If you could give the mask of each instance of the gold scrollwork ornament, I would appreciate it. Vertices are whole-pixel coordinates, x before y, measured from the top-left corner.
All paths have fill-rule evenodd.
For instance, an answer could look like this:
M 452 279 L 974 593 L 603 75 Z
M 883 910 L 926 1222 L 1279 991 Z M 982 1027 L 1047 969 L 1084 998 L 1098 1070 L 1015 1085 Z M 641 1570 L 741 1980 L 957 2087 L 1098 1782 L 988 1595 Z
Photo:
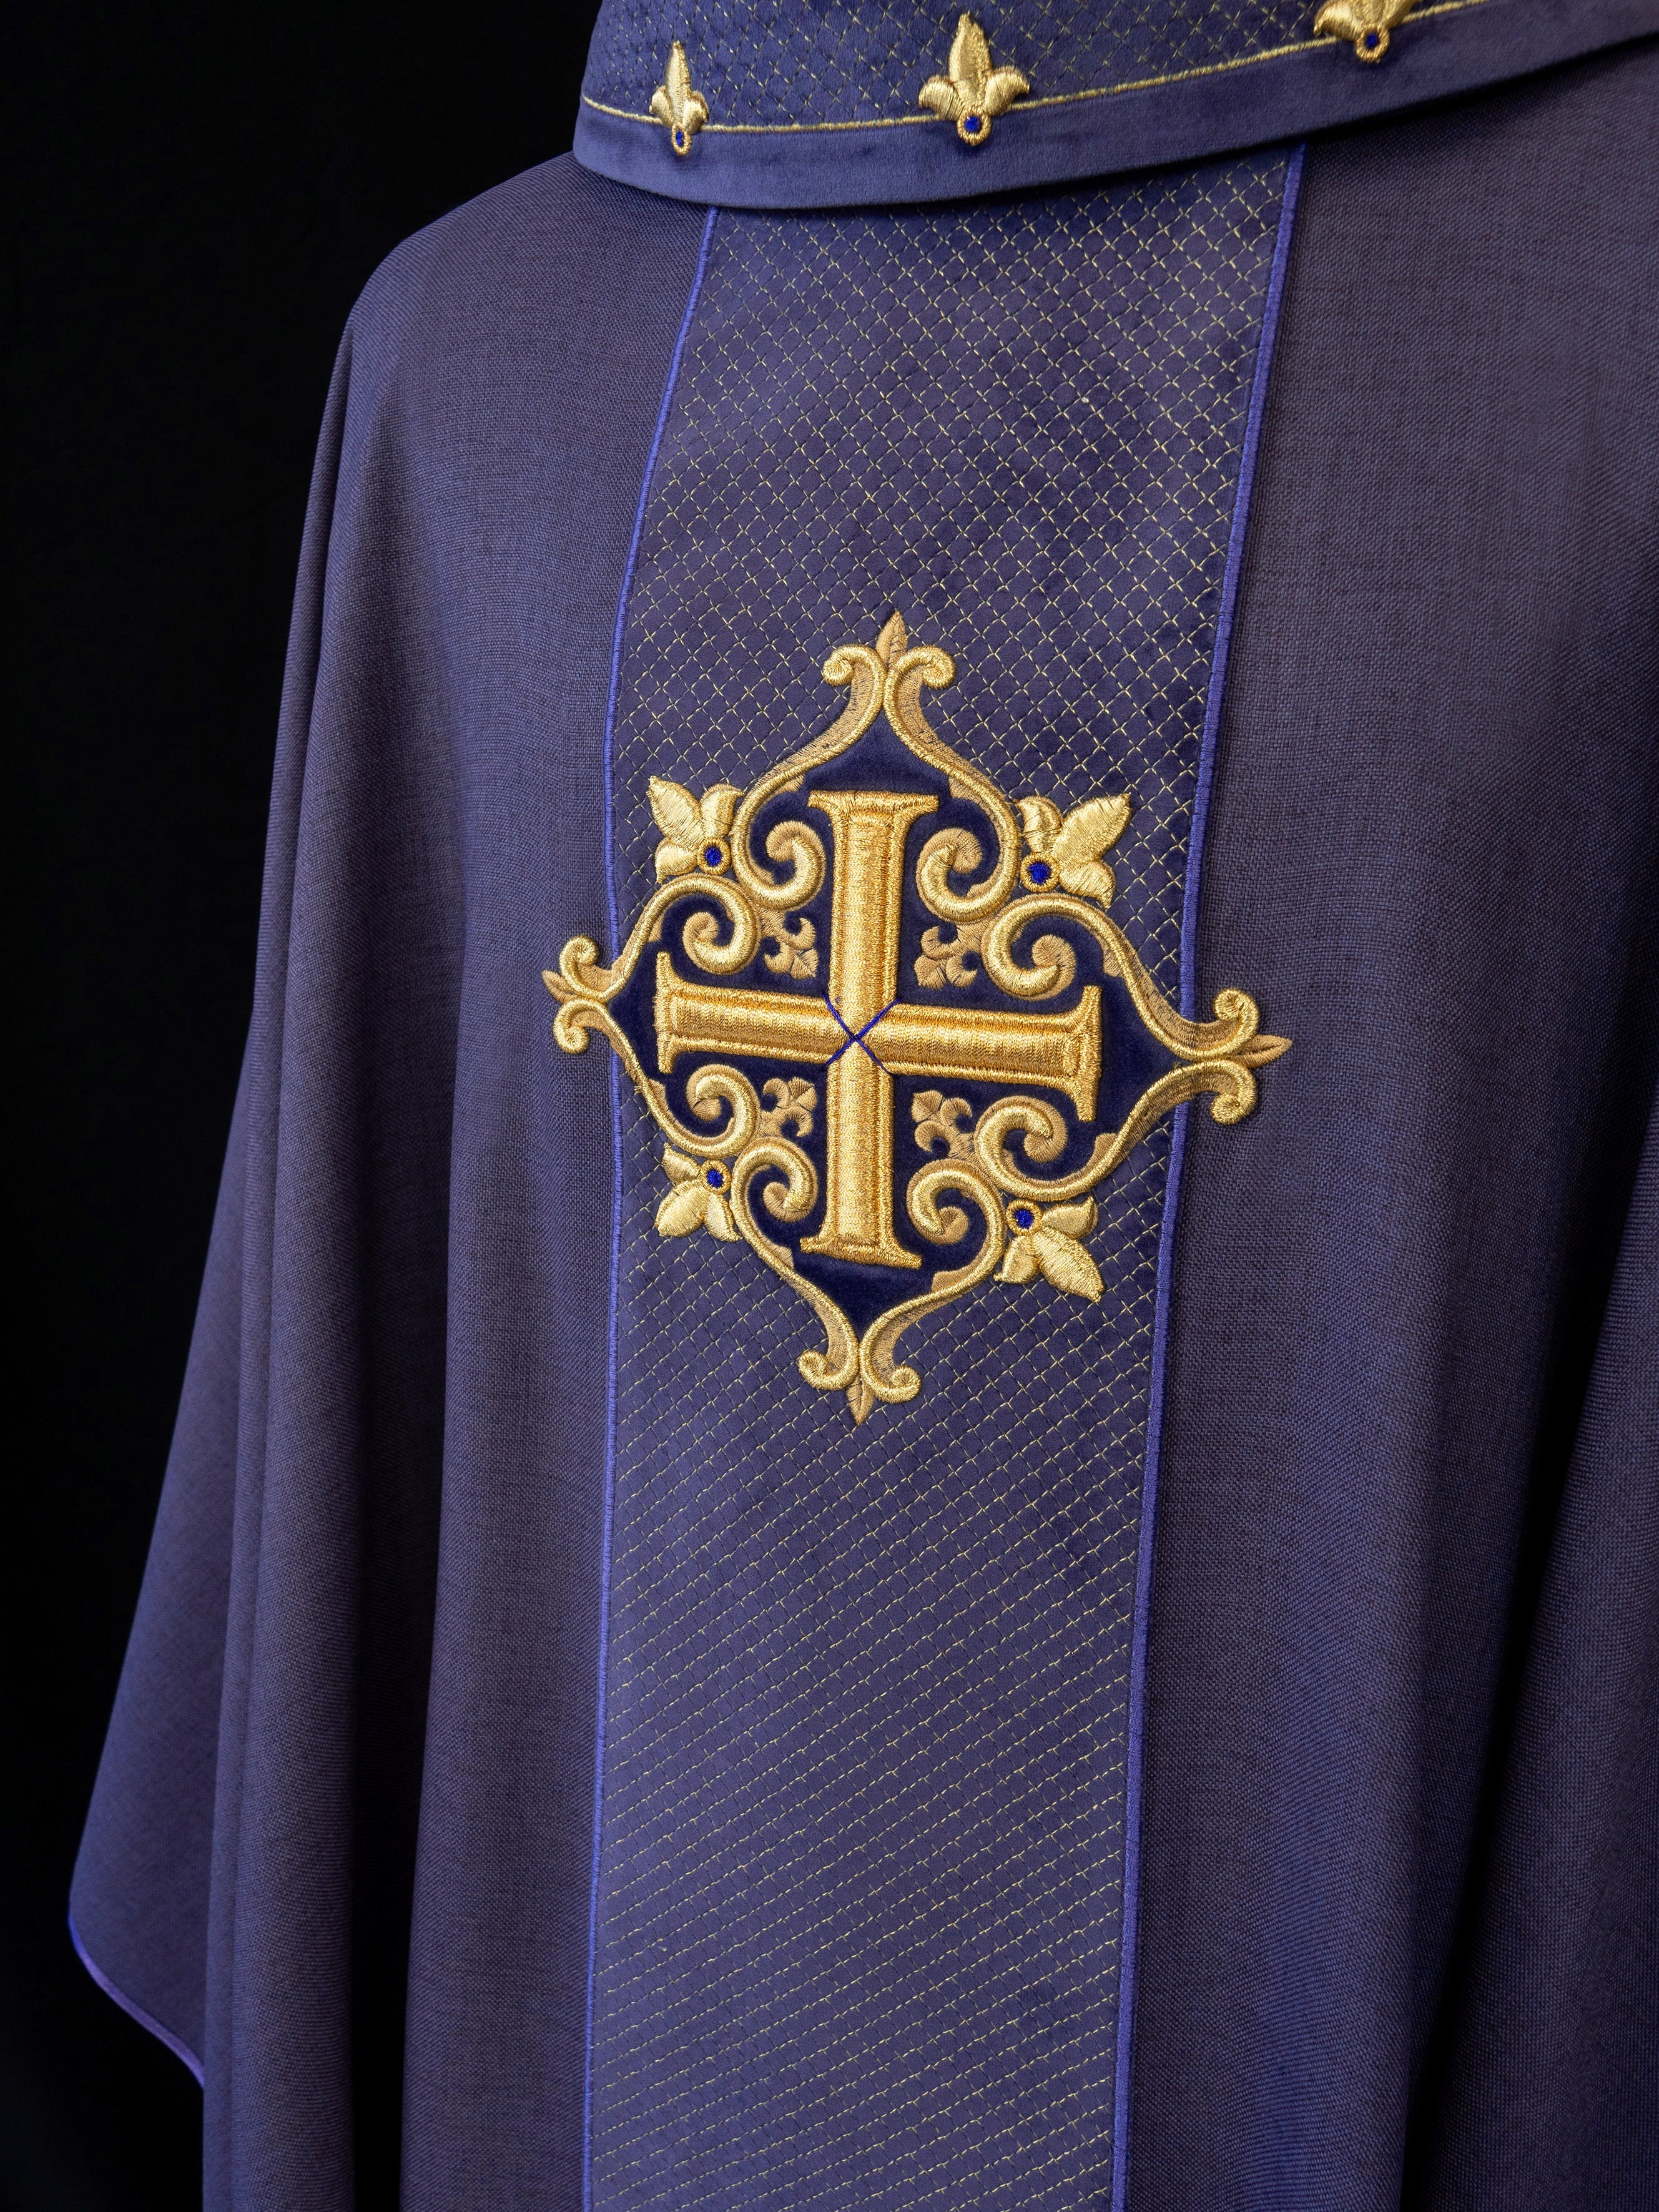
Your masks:
M 741 789 L 717 784 L 701 797 L 659 776 L 650 782 L 659 883 L 611 964 L 587 937 L 572 937 L 544 981 L 559 1004 L 553 1035 L 563 1049 L 580 1053 L 595 1030 L 611 1043 L 665 1140 L 659 1232 L 743 1243 L 814 1310 L 825 1339 L 797 1362 L 807 1384 L 846 1394 L 854 1420 L 918 1395 L 921 1376 L 896 1354 L 915 1322 L 990 1278 L 1098 1300 L 1103 1280 L 1085 1244 L 1099 1218 L 1094 1193 L 1164 1113 L 1206 1094 L 1217 1123 L 1239 1122 L 1256 1103 L 1256 1070 L 1287 1051 L 1290 1040 L 1261 1033 L 1256 1004 L 1241 990 L 1223 990 L 1206 1022 L 1185 1018 L 1164 999 L 1109 908 L 1116 884 L 1107 859 L 1133 817 L 1127 794 L 1099 794 L 1066 811 L 1041 794 L 1011 804 L 988 777 L 939 739 L 921 712 L 921 692 L 952 683 L 956 665 L 940 648 L 911 645 L 896 614 L 874 644 L 838 647 L 822 672 L 849 698 L 830 730 Z M 926 997 L 902 996 L 904 881 L 909 837 L 943 803 L 927 793 L 815 784 L 815 774 L 850 750 L 883 714 L 904 747 L 982 820 L 995 851 L 958 820 L 923 837 L 911 879 L 923 905 L 954 933 L 928 928 L 908 968 Z M 1101 984 L 1085 981 L 1064 1011 L 1030 1012 L 1077 986 L 1079 948 L 1086 948 L 1173 1063 L 1078 1163 L 1076 1139 L 1095 1119 L 1102 1056 Z M 806 1263 L 813 1256 L 922 1275 L 925 1264 L 895 1219 L 902 1179 L 903 1217 L 923 1243 L 964 1254 L 858 1330 Z M 974 1082 L 995 1094 L 980 1110 L 939 1086 L 912 1094 L 910 1140 L 927 1158 L 906 1177 L 899 1163 L 894 1079 Z M 800 792 L 833 830 L 834 878 L 821 834 L 793 817 L 772 821 L 760 862 L 753 843 L 763 806 Z M 641 967 L 651 985 L 652 1072 L 629 1029 L 617 1004 Z M 826 975 L 818 977 L 817 930 L 803 908 L 830 882 Z M 723 1054 L 805 1070 L 754 1083 Z M 764 988 L 741 978 L 757 962 L 774 975 L 822 990 Z M 682 1058 L 693 1060 L 680 1118 L 665 1081 Z M 955 998 L 982 976 L 1011 1006 Z M 677 944 L 690 975 L 666 946 L 675 908 L 690 902 Z M 823 1171 L 803 1147 L 823 1118 Z

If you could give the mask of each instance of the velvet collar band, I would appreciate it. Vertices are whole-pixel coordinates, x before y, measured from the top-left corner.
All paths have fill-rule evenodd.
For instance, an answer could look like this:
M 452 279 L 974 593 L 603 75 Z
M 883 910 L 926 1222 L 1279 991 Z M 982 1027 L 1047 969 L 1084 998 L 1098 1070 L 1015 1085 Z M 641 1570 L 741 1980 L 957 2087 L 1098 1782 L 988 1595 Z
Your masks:
M 611 179 L 677 198 L 738 207 L 805 208 L 947 200 L 1100 177 L 1294 137 L 1516 77 L 1659 29 L 1659 0 L 999 0 L 971 16 L 915 0 L 842 6 L 796 0 L 605 0 L 591 46 L 574 148 L 584 166 Z

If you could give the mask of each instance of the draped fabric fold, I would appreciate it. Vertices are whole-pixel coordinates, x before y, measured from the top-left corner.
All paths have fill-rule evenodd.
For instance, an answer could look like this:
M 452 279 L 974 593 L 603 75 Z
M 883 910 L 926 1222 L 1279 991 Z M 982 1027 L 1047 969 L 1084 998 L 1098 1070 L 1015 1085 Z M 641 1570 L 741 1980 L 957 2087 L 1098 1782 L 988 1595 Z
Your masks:
M 410 2124 L 431 2129 L 437 2162 L 466 2154 L 442 2114 L 464 2106 L 468 2069 L 542 2070 L 517 2029 L 520 2002 L 568 2041 L 557 1991 L 580 1975 L 586 1842 L 579 1823 L 546 1853 L 489 1831 L 514 1812 L 532 1828 L 591 1796 L 592 1707 L 581 1662 L 592 1641 L 590 1455 L 602 1431 L 603 1332 L 585 1310 L 605 1230 L 608 1128 L 578 1141 L 569 1171 L 546 1182 L 562 1069 L 550 1073 L 539 970 L 559 913 L 599 896 L 597 774 L 514 756 L 526 710 L 578 753 L 603 714 L 604 653 L 633 496 L 698 235 L 689 216 L 641 232 L 639 206 L 566 167 L 534 174 L 394 256 L 354 314 L 327 406 L 295 616 L 270 832 L 254 1012 L 193 1349 L 152 1556 L 73 1892 L 75 1927 L 95 1970 L 206 2070 L 209 2206 L 340 2208 L 392 2200 L 403 2152 L 408 1978 L 455 1983 L 452 1948 L 518 1911 L 532 1996 L 500 1990 L 499 2048 L 481 2014 L 437 1998 L 410 2027 L 409 2079 L 435 2078 Z M 568 399 L 541 459 L 540 544 L 511 585 L 489 573 L 497 521 L 489 487 L 467 481 L 480 424 L 520 445 L 545 434 L 550 397 L 523 368 L 546 353 L 548 299 L 560 290 L 582 325 L 562 347 Z M 495 256 L 497 368 L 480 378 L 455 274 L 481 250 Z M 525 1469 L 523 1512 L 508 1513 L 498 1481 L 502 1424 Z M 509 1567 L 534 1574 L 532 1607 L 504 1622 L 496 1578 Z M 632 270 L 623 283 L 583 263 L 595 229 Z M 497 1023 L 520 1066 L 504 1091 L 488 1064 Z M 429 1797 L 425 1890 L 416 1879 L 423 1789 Z M 431 1755 L 426 1736 L 435 1634 L 439 1656 Z M 636 368 L 608 369 L 623 330 Z M 481 1459 L 495 1487 L 469 1500 Z M 495 1723 L 497 1764 L 477 1765 Z

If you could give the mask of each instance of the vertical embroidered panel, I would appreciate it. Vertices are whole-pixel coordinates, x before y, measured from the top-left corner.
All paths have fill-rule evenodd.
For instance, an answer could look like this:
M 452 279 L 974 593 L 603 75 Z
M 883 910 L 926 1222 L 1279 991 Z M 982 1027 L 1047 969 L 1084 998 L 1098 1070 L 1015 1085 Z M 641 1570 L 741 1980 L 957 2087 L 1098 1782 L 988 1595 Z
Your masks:
M 1102 1192 L 1102 1302 L 987 1285 L 916 1334 L 924 1395 L 853 1429 L 840 1402 L 799 1386 L 799 1304 L 738 1246 L 655 1235 L 660 1147 L 644 1114 L 625 1100 L 615 1485 L 594 1966 L 591 2170 L 594 2210 L 1079 2212 L 1111 2201 L 1130 1642 L 1168 1133 L 1160 1128 Z M 871 216 L 720 218 L 642 522 L 614 719 L 618 906 L 636 911 L 653 880 L 647 778 L 739 784 L 834 719 L 815 670 L 834 645 L 872 635 L 896 605 L 917 640 L 948 640 L 962 678 L 929 709 L 941 735 L 1012 792 L 1040 787 L 1062 803 L 1127 787 L 1137 811 L 1114 856 L 1119 915 L 1166 993 L 1179 991 L 1183 873 L 1226 548 L 1285 167 L 1264 155 L 1050 199 Z

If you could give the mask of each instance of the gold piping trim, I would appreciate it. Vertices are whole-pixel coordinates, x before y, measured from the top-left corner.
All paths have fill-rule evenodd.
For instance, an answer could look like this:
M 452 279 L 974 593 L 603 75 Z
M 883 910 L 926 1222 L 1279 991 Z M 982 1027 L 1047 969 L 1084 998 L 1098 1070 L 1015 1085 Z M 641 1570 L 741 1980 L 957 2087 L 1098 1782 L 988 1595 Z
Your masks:
M 886 127 L 937 122 L 939 118 L 926 113 L 872 118 L 866 121 L 830 122 L 765 125 L 712 122 L 702 126 L 702 134 L 750 135 L 792 132 L 829 131 Z M 582 105 L 619 119 L 651 124 L 653 128 L 660 127 L 653 117 L 599 102 L 583 93 Z M 1451 4 L 1480 4 L 1481 0 L 1450 0 Z M 1320 40 L 1320 45 L 1344 43 L 1334 40 Z
M 1245 67 L 1310 52 L 1340 48 L 1350 42 L 1327 35 L 1166 75 L 1069 94 L 1023 98 L 1011 112 L 1017 114 L 1044 107 L 1076 104 L 1228 73 Z M 866 120 L 766 125 L 711 122 L 702 126 L 702 135 L 779 135 L 937 125 L 940 118 L 927 113 L 872 118 Z M 1407 21 L 1410 27 L 1431 19 L 1489 3 L 1489 0 L 1430 0 L 1430 4 L 1417 7 Z M 611 117 L 661 127 L 655 118 L 600 102 L 583 93 L 581 104 Z

